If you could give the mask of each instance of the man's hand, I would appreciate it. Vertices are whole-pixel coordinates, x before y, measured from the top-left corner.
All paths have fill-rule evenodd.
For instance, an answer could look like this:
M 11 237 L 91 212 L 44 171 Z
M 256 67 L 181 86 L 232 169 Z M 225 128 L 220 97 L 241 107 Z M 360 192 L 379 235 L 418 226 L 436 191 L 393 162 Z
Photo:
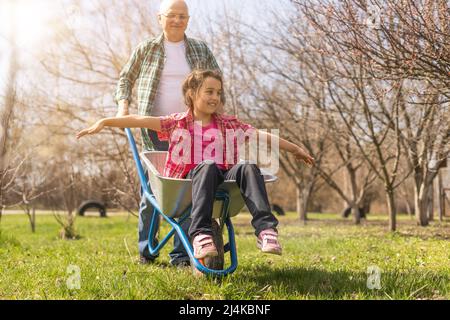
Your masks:
M 312 167 L 315 163 L 315 159 L 306 151 L 300 147 L 297 147 L 293 153 L 296 159 L 304 162 L 308 167 Z
M 85 135 L 90 135 L 95 134 L 99 132 L 103 129 L 105 125 L 103 120 L 100 120 L 90 127 L 86 129 L 82 130 L 76 134 L 77 139 L 79 139 Z

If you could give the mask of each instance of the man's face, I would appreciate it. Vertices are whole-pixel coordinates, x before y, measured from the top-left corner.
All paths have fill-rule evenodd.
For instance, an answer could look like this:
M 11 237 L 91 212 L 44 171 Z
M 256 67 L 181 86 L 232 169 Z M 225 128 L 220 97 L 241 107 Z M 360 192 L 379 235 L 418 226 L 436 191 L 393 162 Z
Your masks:
M 188 25 L 189 17 L 188 7 L 184 1 L 174 1 L 165 11 L 160 13 L 159 18 L 159 22 L 162 27 L 165 34 L 169 41 L 180 41 L 184 39 L 184 35 Z

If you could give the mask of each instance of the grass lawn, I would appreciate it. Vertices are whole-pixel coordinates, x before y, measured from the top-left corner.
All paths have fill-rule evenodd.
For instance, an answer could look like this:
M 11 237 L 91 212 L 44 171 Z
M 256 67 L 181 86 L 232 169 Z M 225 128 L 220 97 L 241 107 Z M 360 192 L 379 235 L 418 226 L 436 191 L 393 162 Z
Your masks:
M 450 222 L 434 222 L 427 228 L 416 227 L 414 222 L 407 217 L 399 217 L 397 233 L 387 233 L 387 222 L 384 217 L 370 215 L 369 220 L 358 226 L 354 226 L 351 220 L 341 220 L 337 215 L 311 214 L 307 226 L 301 224 L 294 213 L 289 213 L 280 218 L 280 237 L 284 251 L 283 257 L 264 255 L 257 250 L 248 214 L 242 214 L 233 219 L 236 233 L 239 266 L 235 273 L 221 280 L 194 277 L 190 268 L 178 269 L 170 266 L 168 255 L 171 245 L 164 248 L 157 263 L 150 265 L 138 264 L 137 237 L 137 218 L 121 216 L 104 219 L 93 217 L 76 218 L 77 230 L 83 238 L 72 241 L 58 239 L 59 226 L 51 215 L 37 215 L 37 231 L 33 235 L 25 215 L 3 215 L 0 227 L 0 299 L 350 299 L 450 299 Z M 369 289 L 367 269 L 371 266 L 376 266 L 381 270 L 380 289 Z M 72 264 L 80 269 L 81 289 L 69 290 L 66 284 L 74 275 L 67 269 Z M 165 223 L 162 232 L 168 229 Z

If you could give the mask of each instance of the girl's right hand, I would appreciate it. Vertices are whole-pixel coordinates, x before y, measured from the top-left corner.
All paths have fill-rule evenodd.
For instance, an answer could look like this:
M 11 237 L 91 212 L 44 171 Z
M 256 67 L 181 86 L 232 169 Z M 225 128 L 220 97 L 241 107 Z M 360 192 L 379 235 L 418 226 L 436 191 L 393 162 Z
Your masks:
M 76 134 L 77 139 L 79 139 L 84 136 L 86 135 L 90 135 L 95 134 L 101 131 L 104 127 L 105 126 L 103 120 L 100 120 L 90 127 L 86 129 L 82 130 Z

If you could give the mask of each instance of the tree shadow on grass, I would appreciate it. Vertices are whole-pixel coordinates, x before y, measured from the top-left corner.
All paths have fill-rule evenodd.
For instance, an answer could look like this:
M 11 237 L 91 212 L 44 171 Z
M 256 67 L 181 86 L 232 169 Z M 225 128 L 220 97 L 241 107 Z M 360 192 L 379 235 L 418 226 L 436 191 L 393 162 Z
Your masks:
M 434 272 L 388 272 L 381 271 L 379 284 L 380 288 L 375 288 L 376 284 L 372 275 L 370 276 L 364 272 L 330 271 L 314 268 L 307 268 L 295 267 L 283 269 L 274 269 L 269 266 L 262 266 L 246 275 L 246 281 L 252 281 L 262 287 L 269 285 L 284 295 L 291 298 L 304 297 L 315 299 L 415 299 L 419 298 L 430 299 L 440 299 L 448 295 L 447 284 L 449 280 L 448 275 Z M 371 285 L 371 290 L 367 285 Z
M 367 287 L 367 275 L 364 273 L 360 273 L 340 271 L 331 272 L 319 269 L 295 267 L 284 269 L 273 269 L 269 267 L 261 267 L 255 272 L 251 272 L 246 276 L 246 280 L 259 284 L 261 287 L 269 285 L 279 288 L 274 290 L 282 290 L 289 297 L 307 296 L 313 298 L 339 299 L 346 298 L 350 298 L 357 293 L 365 292 L 367 294 L 372 294 Z

